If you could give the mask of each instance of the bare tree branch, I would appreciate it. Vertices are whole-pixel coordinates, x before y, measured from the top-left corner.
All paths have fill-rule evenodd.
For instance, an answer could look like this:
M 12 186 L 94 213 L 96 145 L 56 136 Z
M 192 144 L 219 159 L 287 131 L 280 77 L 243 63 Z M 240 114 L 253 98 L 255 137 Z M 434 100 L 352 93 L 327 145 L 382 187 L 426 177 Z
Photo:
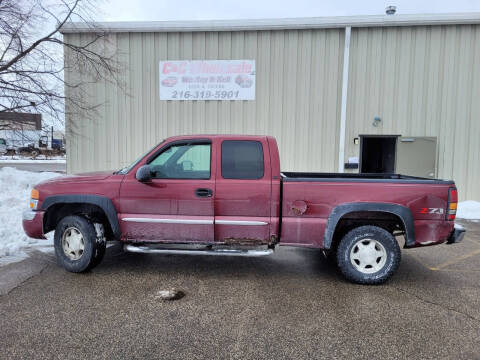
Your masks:
M 104 81 L 124 90 L 124 86 L 118 75 L 121 73 L 121 66 L 116 60 L 115 53 L 106 51 L 106 47 L 116 49 L 116 44 L 111 44 L 101 29 L 96 29 L 80 43 L 67 43 L 59 32 L 63 25 L 72 20 L 85 22 L 92 26 L 96 13 L 95 5 L 98 1 L 90 0 L 0 0 L 0 112 L 21 112 L 40 113 L 63 124 L 66 111 L 85 119 L 94 118 L 100 105 L 92 102 L 87 86 L 98 81 Z M 65 70 L 81 76 L 66 80 L 64 74 Z M 64 67 L 63 52 L 66 57 L 69 68 Z M 67 89 L 68 99 L 64 96 Z
M 60 29 L 66 22 L 70 17 L 77 6 L 80 0 L 76 0 L 72 8 L 70 8 L 66 16 L 62 22 L 57 25 L 53 31 L 41 38 L 35 41 L 26 49 L 21 51 L 4 65 L 0 65 L 0 73 L 19 61 L 26 56 L 43 42 L 48 41 L 53 36 L 58 33 Z M 43 9 L 43 6 L 39 6 Z

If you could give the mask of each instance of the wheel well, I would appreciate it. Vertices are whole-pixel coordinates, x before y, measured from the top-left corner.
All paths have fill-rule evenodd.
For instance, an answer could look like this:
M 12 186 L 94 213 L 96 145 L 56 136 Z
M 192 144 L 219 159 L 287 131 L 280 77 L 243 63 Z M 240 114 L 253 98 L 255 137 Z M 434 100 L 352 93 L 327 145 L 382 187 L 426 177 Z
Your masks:
M 49 207 L 46 212 L 44 217 L 43 232 L 47 233 L 55 229 L 56 226 L 61 219 L 67 216 L 76 215 L 84 216 L 85 217 L 93 222 L 102 224 L 104 227 L 105 235 L 107 239 L 111 239 L 114 237 L 110 222 L 102 208 L 94 204 L 82 203 L 58 203 Z
M 397 215 L 392 213 L 380 211 L 357 211 L 348 213 L 342 216 L 338 222 L 335 229 L 332 240 L 331 249 L 336 250 L 341 240 L 348 232 L 357 227 L 367 225 L 371 225 L 380 227 L 395 235 L 400 235 L 405 234 L 405 225 L 401 218 Z

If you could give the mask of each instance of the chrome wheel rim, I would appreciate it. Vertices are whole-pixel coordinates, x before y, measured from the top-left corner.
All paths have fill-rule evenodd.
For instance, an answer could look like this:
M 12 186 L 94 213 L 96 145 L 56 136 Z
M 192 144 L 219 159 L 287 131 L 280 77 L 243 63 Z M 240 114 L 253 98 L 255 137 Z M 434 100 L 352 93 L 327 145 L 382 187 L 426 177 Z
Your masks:
M 64 232 L 62 236 L 62 247 L 65 255 L 71 260 L 78 260 L 82 257 L 84 250 L 85 244 L 84 238 L 81 232 L 75 227 L 68 227 Z
M 355 269 L 365 274 L 370 274 L 378 272 L 385 266 L 387 258 L 387 252 L 384 246 L 376 240 L 367 238 L 357 241 L 353 246 L 350 252 L 350 260 Z

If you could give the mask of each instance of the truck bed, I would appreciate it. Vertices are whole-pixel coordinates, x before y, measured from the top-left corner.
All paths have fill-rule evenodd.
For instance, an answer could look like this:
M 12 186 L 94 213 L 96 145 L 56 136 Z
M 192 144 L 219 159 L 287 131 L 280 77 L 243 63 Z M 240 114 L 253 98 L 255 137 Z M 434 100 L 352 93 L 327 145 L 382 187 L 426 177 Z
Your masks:
M 454 184 L 454 182 L 450 180 L 434 179 L 411 176 L 399 174 L 373 173 L 321 173 L 299 172 L 281 172 L 283 182 L 372 182 L 395 183 L 408 183 L 431 184 Z
M 451 231 L 452 223 L 445 221 L 445 215 L 448 199 L 448 190 L 455 182 L 436 179 L 431 179 L 395 174 L 316 173 L 293 172 L 281 173 L 282 179 L 282 217 L 281 240 L 284 244 L 294 245 L 299 244 L 305 245 L 306 239 L 314 239 L 308 246 L 324 248 L 323 236 L 327 229 L 328 218 L 340 212 L 338 207 L 352 207 L 351 211 L 354 211 L 355 204 L 368 204 L 368 211 L 377 211 L 382 207 L 399 206 L 403 209 L 408 209 L 411 217 L 415 242 L 408 246 L 418 246 L 428 243 L 433 239 L 437 242 L 444 242 Z

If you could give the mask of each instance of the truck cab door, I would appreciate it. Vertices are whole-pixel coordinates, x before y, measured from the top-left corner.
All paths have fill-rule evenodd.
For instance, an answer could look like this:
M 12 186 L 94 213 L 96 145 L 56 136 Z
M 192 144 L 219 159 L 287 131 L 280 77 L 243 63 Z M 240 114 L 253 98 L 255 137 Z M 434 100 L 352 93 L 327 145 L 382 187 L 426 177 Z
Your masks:
M 251 140 L 247 137 L 221 137 L 216 145 L 221 154 L 217 158 L 217 172 L 215 188 L 215 242 L 235 245 L 255 245 L 268 243 L 270 238 L 271 194 L 271 176 L 269 147 L 266 138 L 258 140 Z
M 209 243 L 214 241 L 214 207 L 215 163 L 210 159 L 215 158 L 210 139 L 204 140 L 197 139 L 191 140 L 186 139 L 173 142 L 163 146 L 146 160 L 146 164 L 150 169 L 152 180 L 144 183 L 137 180 L 133 171 L 126 175 L 120 190 L 120 209 L 119 220 L 124 240 L 158 242 L 196 242 Z

